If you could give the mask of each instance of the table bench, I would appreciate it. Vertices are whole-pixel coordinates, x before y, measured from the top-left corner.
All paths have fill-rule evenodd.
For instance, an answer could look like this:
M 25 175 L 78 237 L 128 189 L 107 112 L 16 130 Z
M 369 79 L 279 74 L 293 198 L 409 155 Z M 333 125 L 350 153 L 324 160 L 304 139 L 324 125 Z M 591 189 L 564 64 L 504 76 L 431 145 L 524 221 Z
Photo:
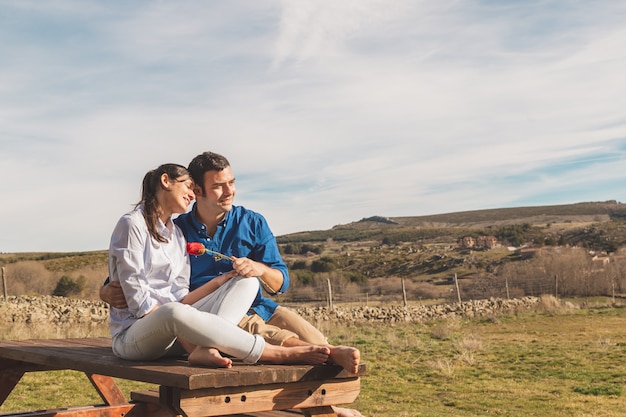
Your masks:
M 360 391 L 360 377 L 365 374 L 365 365 L 361 364 L 357 374 L 352 374 L 335 365 L 246 365 L 235 360 L 231 369 L 192 367 L 184 359 L 170 358 L 149 362 L 121 360 L 112 354 L 110 338 L 74 338 L 76 339 L 0 340 L 0 405 L 4 402 L 26 372 L 58 370 L 72 370 L 84 372 L 105 404 L 8 414 L 1 416 L 114 417 L 134 417 L 139 416 L 162 417 L 184 416 L 191 417 L 218 416 L 295 416 L 303 414 L 307 416 L 335 416 L 332 405 L 353 403 Z M 116 384 L 114 378 L 157 384 L 158 390 L 131 391 L 129 401 Z

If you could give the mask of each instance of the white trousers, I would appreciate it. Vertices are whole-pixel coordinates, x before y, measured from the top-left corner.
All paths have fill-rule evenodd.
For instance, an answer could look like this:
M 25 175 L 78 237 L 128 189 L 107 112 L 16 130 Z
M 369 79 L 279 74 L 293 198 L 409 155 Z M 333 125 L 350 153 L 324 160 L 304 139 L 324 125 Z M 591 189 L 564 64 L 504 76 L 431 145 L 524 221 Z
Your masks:
M 178 337 L 198 346 L 213 347 L 226 354 L 242 360 L 246 363 L 257 363 L 264 349 L 266 343 L 261 336 L 248 333 L 237 326 L 248 311 L 259 290 L 259 284 L 256 278 L 235 277 L 230 280 L 215 291 L 197 302 L 193 306 L 175 302 L 165 304 L 146 316 L 138 320 L 130 327 L 113 338 L 112 351 L 119 357 L 129 360 L 152 360 L 181 352 L 179 345 L 175 343 Z

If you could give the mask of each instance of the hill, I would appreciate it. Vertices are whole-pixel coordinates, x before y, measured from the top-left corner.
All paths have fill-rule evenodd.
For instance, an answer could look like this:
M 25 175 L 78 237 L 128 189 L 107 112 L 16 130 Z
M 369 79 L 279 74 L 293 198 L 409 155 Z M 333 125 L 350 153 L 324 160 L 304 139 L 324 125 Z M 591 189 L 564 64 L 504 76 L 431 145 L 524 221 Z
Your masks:
M 425 216 L 403 217 L 374 216 L 326 230 L 295 233 L 277 238 L 291 271 L 293 292 L 313 291 L 306 286 L 315 288 L 317 297 L 322 297 L 323 279 L 330 277 L 347 297 L 357 298 L 365 292 L 383 297 L 399 293 L 400 279 L 405 280 L 403 291 L 421 299 L 442 297 L 460 290 L 449 288 L 455 276 L 462 281 L 461 292 L 474 299 L 508 294 L 537 295 L 557 292 L 576 294 L 609 293 L 626 290 L 626 278 L 619 271 L 626 270 L 625 256 L 616 253 L 626 245 L 626 205 L 614 201 L 548 206 L 510 208 L 472 211 Z M 596 259 L 611 262 L 602 268 L 594 264 Z M 555 276 L 570 283 L 570 287 L 555 280 Z
M 523 223 L 535 224 L 602 222 L 618 217 L 626 218 L 626 204 L 622 204 L 613 200 L 604 202 L 586 202 L 573 204 L 490 209 L 449 213 L 424 216 L 401 217 L 383 218 L 376 216 L 343 226 L 336 226 L 336 228 L 349 227 L 357 228 L 369 223 L 376 223 L 394 226 L 417 227 L 481 227 Z
M 522 295 L 539 295 L 543 292 L 554 293 L 556 287 L 565 292 L 567 286 L 556 282 L 554 277 L 575 276 L 578 286 L 584 287 L 585 294 L 615 291 L 626 292 L 626 279 L 620 271 L 626 270 L 626 256 L 618 255 L 619 249 L 626 247 L 626 205 L 613 201 L 546 206 L 490 209 L 424 216 L 398 217 L 373 216 L 325 230 L 302 232 L 278 236 L 277 241 L 289 268 L 292 285 L 287 294 L 279 296 L 281 301 L 325 300 L 328 280 L 333 280 L 333 294 L 340 299 L 352 301 L 375 296 L 379 298 L 396 297 L 400 290 L 400 280 L 408 280 L 404 289 L 413 298 L 439 298 L 450 294 L 451 278 L 458 277 L 466 287 L 461 289 L 473 298 L 503 295 L 503 291 L 509 291 L 509 279 L 524 277 L 513 290 Z M 82 295 L 94 299 L 106 275 L 106 250 L 80 253 L 32 253 L 0 254 L 0 266 L 10 265 L 8 271 L 10 286 L 14 295 L 36 292 L 45 295 L 50 295 L 63 277 L 66 283 L 79 283 L 84 290 Z M 593 264 L 595 258 L 611 261 L 600 269 Z M 540 252 L 547 254 L 538 260 L 529 259 Z M 528 288 L 531 279 L 533 286 Z
M 550 229 L 550 234 L 554 235 L 577 229 L 583 229 L 591 225 L 597 225 L 626 219 L 626 205 L 613 200 L 604 202 L 588 202 L 560 205 L 490 209 L 449 213 L 423 216 L 395 217 L 373 216 L 347 224 L 334 226 L 330 230 L 298 232 L 277 237 L 279 243 L 304 242 L 321 242 L 330 239 L 339 241 L 381 240 L 387 237 L 398 236 L 435 239 L 439 237 L 443 241 L 450 242 L 449 237 L 459 238 L 463 235 L 479 233 L 482 229 L 485 233 L 517 225 L 533 226 L 534 229 Z M 626 237 L 621 235 L 616 237 L 620 242 Z

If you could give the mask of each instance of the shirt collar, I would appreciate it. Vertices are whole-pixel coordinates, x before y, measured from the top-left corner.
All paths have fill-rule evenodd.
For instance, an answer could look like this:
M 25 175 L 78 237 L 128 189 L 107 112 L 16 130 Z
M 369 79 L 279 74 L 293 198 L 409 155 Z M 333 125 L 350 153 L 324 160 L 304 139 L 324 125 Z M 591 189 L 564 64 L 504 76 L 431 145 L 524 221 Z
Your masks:
M 157 227 L 158 231 L 159 234 L 168 239 L 169 239 L 172 233 L 173 229 L 173 223 L 171 217 L 169 217 L 165 224 L 160 218 L 158 221 Z
M 193 226 L 195 230 L 199 233 L 206 233 L 206 225 L 199 220 L 197 216 L 197 205 L 194 205 L 191 212 L 190 218 Z M 227 211 L 222 219 L 218 224 L 218 226 L 225 226 L 226 222 L 230 218 L 232 210 Z
M 169 239 L 172 234 L 174 226 L 173 222 L 170 216 L 165 223 L 159 218 L 156 226 L 158 234 L 168 239 Z M 142 202 L 137 208 L 143 213 L 145 212 L 145 206 Z

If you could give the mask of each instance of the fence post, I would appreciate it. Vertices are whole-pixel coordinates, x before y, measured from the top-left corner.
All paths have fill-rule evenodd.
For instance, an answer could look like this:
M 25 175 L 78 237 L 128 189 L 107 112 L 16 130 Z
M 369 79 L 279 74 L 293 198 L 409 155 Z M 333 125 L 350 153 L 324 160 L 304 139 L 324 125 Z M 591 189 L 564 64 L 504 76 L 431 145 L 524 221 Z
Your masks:
M 454 280 L 456 288 L 457 296 L 459 304 L 461 303 L 461 298 L 459 286 L 456 272 L 454 275 Z
M 2 267 L 2 277 L 3 289 L 4 299 L 7 300 L 8 298 L 7 291 L 6 278 L 5 276 L 6 272 L 6 268 L 4 267 Z
M 556 273 L 554 277 L 555 283 L 555 298 L 559 299 L 558 298 L 558 276 Z
M 405 284 L 405 280 L 403 277 L 401 281 L 402 285 L 403 299 L 404 304 L 404 308 L 407 308 L 408 306 L 406 291 Z
M 506 290 L 507 300 L 510 300 L 510 295 L 508 283 L 508 277 L 505 277 L 505 284 Z
M 327 278 L 328 290 L 328 301 L 329 311 L 333 311 L 332 291 L 331 285 L 330 278 Z
M 614 306 L 616 301 L 615 298 L 615 281 L 613 277 L 612 279 L 612 302 Z

